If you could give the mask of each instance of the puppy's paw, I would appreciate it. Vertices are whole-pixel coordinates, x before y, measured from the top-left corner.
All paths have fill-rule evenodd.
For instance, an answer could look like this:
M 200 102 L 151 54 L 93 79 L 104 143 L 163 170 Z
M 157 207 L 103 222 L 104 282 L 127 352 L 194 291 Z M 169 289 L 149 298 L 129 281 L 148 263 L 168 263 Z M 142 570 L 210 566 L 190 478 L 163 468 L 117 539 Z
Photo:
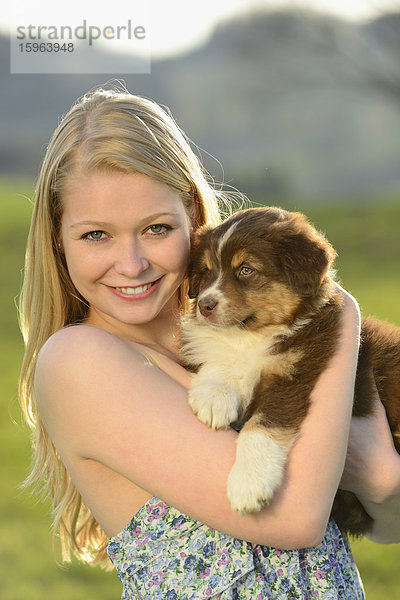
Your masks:
M 203 382 L 195 385 L 189 392 L 189 404 L 193 411 L 202 422 L 208 426 L 217 429 L 228 428 L 231 423 L 237 420 L 238 414 L 238 397 L 234 389 L 228 386 L 214 384 L 211 382 Z
M 244 431 L 239 434 L 236 460 L 229 475 L 227 487 L 228 496 L 232 509 L 242 515 L 252 512 L 258 512 L 262 507 L 270 502 L 274 493 L 282 481 L 287 452 L 285 448 L 271 438 L 263 430 L 254 430 L 252 431 Z
M 232 510 L 238 513 L 242 516 L 248 513 L 261 511 L 262 507 L 269 503 L 276 489 L 281 481 L 281 477 L 275 477 L 271 478 L 268 469 L 255 471 L 253 470 L 253 465 L 246 466 L 235 463 L 229 475 L 227 489 L 228 497 Z

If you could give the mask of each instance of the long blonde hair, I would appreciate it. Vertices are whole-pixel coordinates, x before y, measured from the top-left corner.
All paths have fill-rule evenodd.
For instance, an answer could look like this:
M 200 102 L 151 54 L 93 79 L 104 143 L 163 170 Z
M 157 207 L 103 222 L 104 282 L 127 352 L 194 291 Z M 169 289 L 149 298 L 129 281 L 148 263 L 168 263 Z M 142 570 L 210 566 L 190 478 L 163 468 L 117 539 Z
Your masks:
M 82 500 L 45 429 L 36 408 L 33 389 L 33 382 L 38 352 L 49 337 L 62 327 L 80 322 L 85 318 L 88 308 L 86 301 L 75 288 L 70 279 L 64 257 L 57 248 L 62 211 L 62 195 L 66 180 L 77 167 L 85 172 L 101 169 L 130 173 L 144 173 L 178 190 L 186 208 L 196 226 L 209 222 L 219 222 L 218 194 L 208 183 L 202 167 L 185 136 L 168 112 L 152 101 L 132 95 L 126 91 L 97 89 L 76 102 L 62 120 L 50 140 L 37 182 L 36 197 L 27 245 L 23 285 L 20 297 L 20 325 L 26 347 L 20 378 L 20 400 L 24 415 L 33 432 L 33 456 L 31 472 L 24 484 L 33 486 L 51 497 L 53 508 L 53 531 L 60 534 L 63 561 L 69 561 L 73 552 L 82 560 L 94 564 L 110 565 L 106 554 L 107 537 Z M 185 296 L 184 282 L 181 287 L 181 302 Z

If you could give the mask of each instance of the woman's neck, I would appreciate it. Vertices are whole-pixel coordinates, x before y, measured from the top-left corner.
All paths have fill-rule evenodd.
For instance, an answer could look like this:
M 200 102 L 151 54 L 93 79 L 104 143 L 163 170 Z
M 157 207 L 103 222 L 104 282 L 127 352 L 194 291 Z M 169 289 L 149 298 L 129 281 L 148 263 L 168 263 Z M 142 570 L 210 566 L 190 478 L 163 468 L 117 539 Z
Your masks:
M 128 324 L 114 319 L 103 313 L 90 309 L 84 323 L 97 326 L 118 336 L 143 345 L 169 357 L 176 359 L 179 351 L 179 321 L 177 308 L 166 313 L 149 323 L 139 324 Z

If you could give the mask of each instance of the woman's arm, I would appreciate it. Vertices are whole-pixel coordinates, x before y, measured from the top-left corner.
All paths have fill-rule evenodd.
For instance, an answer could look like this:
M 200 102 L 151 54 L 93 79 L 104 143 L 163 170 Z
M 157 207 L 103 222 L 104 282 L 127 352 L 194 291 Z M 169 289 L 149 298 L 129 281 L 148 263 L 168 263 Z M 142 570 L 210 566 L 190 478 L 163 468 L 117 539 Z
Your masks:
M 374 520 L 372 532 L 367 536 L 373 541 L 381 543 L 400 543 L 400 456 L 395 450 L 385 411 L 376 390 L 374 413 L 369 417 L 356 417 L 352 419 L 346 463 L 340 487 L 356 494 L 368 513 Z
M 53 336 L 43 348 L 38 359 L 35 389 L 41 416 L 52 439 L 66 465 L 72 460 L 94 460 L 105 465 L 147 491 L 193 517 L 235 537 L 262 544 L 285 548 L 296 548 L 318 544 L 324 535 L 333 500 L 343 469 L 348 440 L 359 337 L 359 309 L 352 298 L 345 295 L 345 308 L 342 320 L 342 334 L 337 350 L 313 391 L 310 411 L 303 425 L 300 437 L 291 451 L 284 483 L 269 506 L 258 513 L 240 517 L 230 509 L 226 492 L 227 477 L 235 459 L 235 431 L 213 431 L 196 419 L 187 403 L 187 391 L 167 374 L 150 363 L 127 342 L 91 325 L 64 329 Z

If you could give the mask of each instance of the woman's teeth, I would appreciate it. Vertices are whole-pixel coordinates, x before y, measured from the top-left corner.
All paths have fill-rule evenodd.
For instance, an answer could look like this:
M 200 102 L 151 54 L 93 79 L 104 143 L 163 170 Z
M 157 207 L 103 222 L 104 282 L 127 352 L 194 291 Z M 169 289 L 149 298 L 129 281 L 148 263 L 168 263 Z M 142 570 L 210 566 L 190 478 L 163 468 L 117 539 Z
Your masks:
M 117 287 L 116 289 L 121 292 L 125 294 L 131 294 L 133 295 L 142 293 L 148 290 L 152 285 L 152 283 L 149 283 L 142 286 L 134 287 L 136 288 L 126 287 L 128 288 L 122 287 Z

